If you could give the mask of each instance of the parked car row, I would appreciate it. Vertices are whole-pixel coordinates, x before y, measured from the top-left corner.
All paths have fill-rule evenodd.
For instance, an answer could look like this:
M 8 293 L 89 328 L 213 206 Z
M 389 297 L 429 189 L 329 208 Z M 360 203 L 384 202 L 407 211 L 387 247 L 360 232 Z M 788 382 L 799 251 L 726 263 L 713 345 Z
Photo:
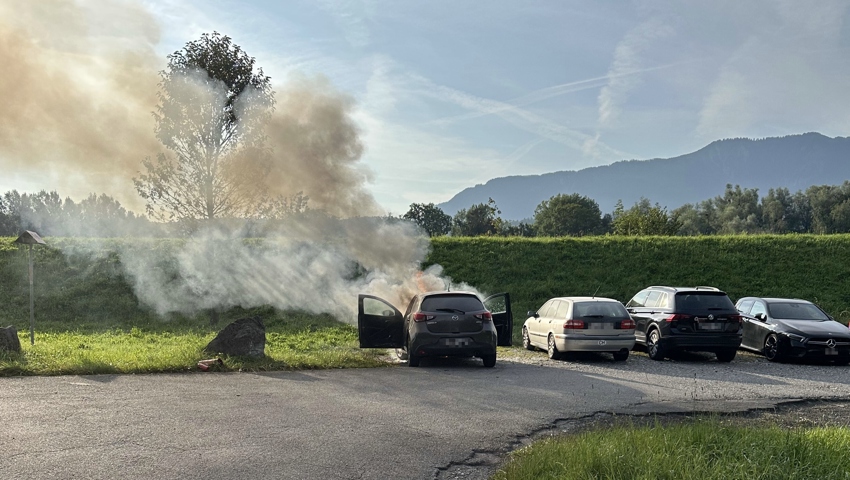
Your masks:
M 835 320 L 812 302 L 796 299 L 744 297 L 734 304 L 724 291 L 708 286 L 686 287 L 650 286 L 640 291 L 624 305 L 618 300 L 599 297 L 558 297 L 547 300 L 537 311 L 530 311 L 522 329 L 522 344 L 527 350 L 543 349 L 554 360 L 572 352 L 587 351 L 611 353 L 615 361 L 625 361 L 636 345 L 643 347 L 652 360 L 662 360 L 675 352 L 690 351 L 713 352 L 719 362 L 732 362 L 740 348 L 764 354 L 769 361 L 782 361 L 794 358 L 817 358 L 843 365 L 850 363 L 850 329 Z M 404 314 L 388 302 L 375 296 L 361 294 L 358 299 L 358 327 L 361 348 L 396 348 L 400 358 L 412 366 L 418 366 L 421 358 L 431 356 L 465 356 L 482 358 L 485 368 L 496 364 L 496 346 L 510 346 L 513 327 L 509 294 L 501 293 L 482 299 L 472 292 L 429 292 L 416 295 L 410 301 Z

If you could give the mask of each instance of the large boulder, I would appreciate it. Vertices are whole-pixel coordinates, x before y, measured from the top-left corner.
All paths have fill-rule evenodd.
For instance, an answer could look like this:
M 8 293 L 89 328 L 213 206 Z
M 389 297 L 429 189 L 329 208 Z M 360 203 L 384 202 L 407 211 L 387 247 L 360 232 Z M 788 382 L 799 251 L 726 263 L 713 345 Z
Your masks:
M 235 356 L 244 356 L 258 358 L 264 357 L 265 341 L 265 328 L 262 319 L 258 316 L 235 320 L 225 327 L 203 350 L 208 353 Z
M 13 325 L 5 328 L 0 328 L 0 351 L 21 352 L 21 346 L 17 331 Z

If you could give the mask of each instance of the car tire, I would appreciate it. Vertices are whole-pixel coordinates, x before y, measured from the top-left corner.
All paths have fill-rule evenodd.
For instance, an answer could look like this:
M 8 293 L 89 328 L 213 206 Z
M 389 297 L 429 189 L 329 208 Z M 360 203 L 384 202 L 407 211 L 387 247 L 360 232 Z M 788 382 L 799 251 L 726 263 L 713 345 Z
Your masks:
M 783 358 L 781 340 L 776 334 L 771 334 L 766 337 L 763 350 L 763 354 L 768 361 L 775 362 L 782 362 Z
M 729 349 L 721 350 L 715 352 L 716 356 L 718 362 L 724 363 L 728 363 L 732 361 L 736 357 L 737 349 L 733 349 Z
M 524 327 L 522 330 L 522 345 L 526 350 L 533 351 L 535 347 L 531 344 L 530 339 L 527 328 Z
M 491 355 L 486 355 L 482 357 L 484 367 L 490 368 L 494 367 L 496 363 L 496 359 L 497 355 L 495 353 Z
M 664 360 L 666 352 L 661 343 L 661 337 L 659 331 L 653 327 L 648 333 L 646 337 L 646 350 L 650 359 L 658 361 Z
M 625 361 L 627 360 L 629 355 L 629 351 L 627 350 L 620 350 L 622 351 L 612 352 L 614 361 Z
M 553 360 L 557 360 L 562 357 L 561 353 L 557 349 L 555 342 L 554 335 L 550 334 L 547 340 L 547 349 L 548 357 Z
M 408 338 L 405 346 L 405 350 L 407 353 L 407 365 L 410 367 L 418 367 L 420 363 L 420 357 L 414 354 L 410 351 L 409 344 L 410 339 Z

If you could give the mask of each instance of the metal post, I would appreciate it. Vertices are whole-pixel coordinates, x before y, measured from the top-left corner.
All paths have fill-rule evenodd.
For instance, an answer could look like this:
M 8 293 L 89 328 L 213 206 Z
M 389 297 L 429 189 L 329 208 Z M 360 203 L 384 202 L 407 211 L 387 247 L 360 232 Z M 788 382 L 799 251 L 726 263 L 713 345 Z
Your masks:
M 28 247 L 29 278 L 30 296 L 30 331 L 31 345 L 34 345 L 34 290 L 33 283 L 34 274 L 32 254 L 32 247 L 31 243 Z

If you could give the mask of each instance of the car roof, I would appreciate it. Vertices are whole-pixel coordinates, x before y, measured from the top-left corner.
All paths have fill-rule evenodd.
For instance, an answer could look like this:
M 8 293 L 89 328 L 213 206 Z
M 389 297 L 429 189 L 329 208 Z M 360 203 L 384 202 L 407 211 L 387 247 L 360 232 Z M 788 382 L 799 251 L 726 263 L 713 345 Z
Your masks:
M 418 294 L 422 297 L 437 295 L 445 295 L 449 294 L 454 295 L 470 295 L 480 299 L 479 295 L 473 292 L 469 291 L 451 291 L 445 290 L 447 291 L 431 291 Z
M 752 299 L 756 299 L 764 301 L 768 303 L 803 303 L 807 304 L 814 303 L 809 301 L 801 299 L 795 298 L 789 298 L 767 297 L 744 297 L 739 300 L 740 301 Z
M 726 293 L 715 287 L 711 286 L 678 287 L 666 286 L 650 286 L 645 288 L 660 289 L 676 293 L 683 292 L 715 292 Z
M 576 302 L 590 302 L 594 301 L 603 302 L 613 302 L 622 303 L 617 300 L 605 297 L 576 296 L 568 296 L 566 297 L 555 297 L 549 300 L 564 300 Z

